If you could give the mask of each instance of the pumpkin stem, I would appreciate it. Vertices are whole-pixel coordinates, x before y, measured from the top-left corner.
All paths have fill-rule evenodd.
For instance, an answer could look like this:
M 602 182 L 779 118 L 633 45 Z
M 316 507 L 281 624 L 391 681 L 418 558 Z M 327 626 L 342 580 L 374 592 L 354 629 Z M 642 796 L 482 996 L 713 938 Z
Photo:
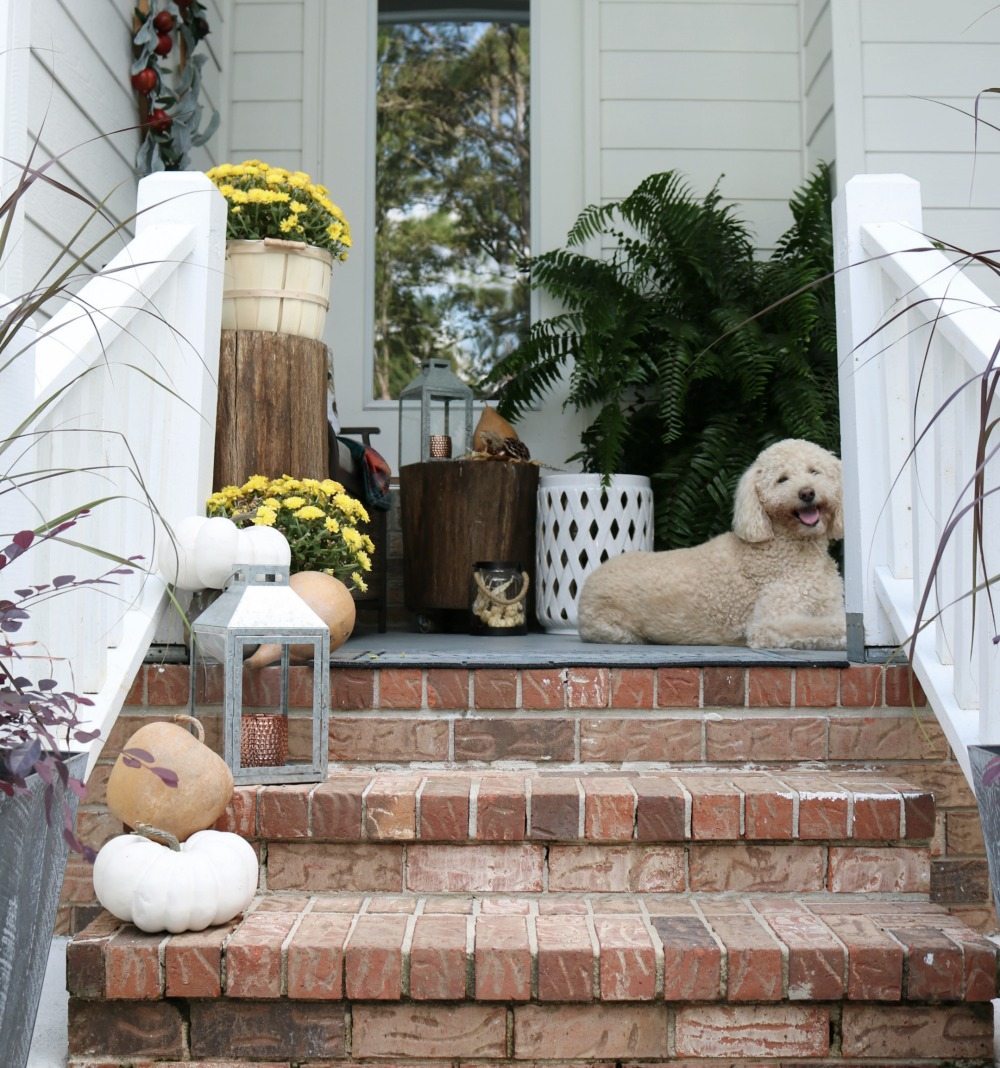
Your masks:
M 162 830 L 140 822 L 135 828 L 136 833 L 152 841 L 156 841 L 174 851 L 181 851 L 180 843 L 176 836 L 167 831 Z
M 190 727 L 192 724 L 198 741 L 204 743 L 205 735 L 203 726 L 199 720 L 192 716 L 184 714 L 178 714 L 173 716 L 173 721 L 179 723 L 185 723 Z

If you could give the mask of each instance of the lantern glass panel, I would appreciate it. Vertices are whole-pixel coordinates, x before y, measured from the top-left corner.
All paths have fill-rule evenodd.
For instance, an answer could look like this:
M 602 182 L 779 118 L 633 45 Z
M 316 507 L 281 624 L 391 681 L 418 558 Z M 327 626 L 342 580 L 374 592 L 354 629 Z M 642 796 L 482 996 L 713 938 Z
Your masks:
M 288 568 L 239 565 L 224 592 L 191 625 L 191 713 L 205 725 L 206 739 L 225 759 L 237 783 L 321 781 L 326 775 L 328 759 L 329 629 L 311 609 L 288 585 Z
M 448 360 L 432 359 L 424 362 L 420 374 L 401 391 L 399 398 L 399 464 L 431 460 L 431 438 L 450 438 L 450 456 L 458 457 L 471 449 L 473 423 L 473 390 L 453 373 Z

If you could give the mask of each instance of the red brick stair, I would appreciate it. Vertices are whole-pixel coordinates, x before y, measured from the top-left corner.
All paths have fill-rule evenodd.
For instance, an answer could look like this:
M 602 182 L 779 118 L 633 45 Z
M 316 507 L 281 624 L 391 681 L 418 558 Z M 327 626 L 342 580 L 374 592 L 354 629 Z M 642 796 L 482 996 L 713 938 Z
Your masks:
M 71 1068 L 378 1068 L 484 1068 L 501 1063 L 558 1068 L 646 1068 L 665 1063 L 722 1068 L 992 1064 L 995 945 L 931 898 L 936 887 L 956 892 L 940 871 L 974 872 L 971 858 L 944 858 L 947 843 L 969 849 L 968 805 L 935 730 L 922 727 L 878 673 L 784 668 L 741 673 L 744 708 L 714 711 L 705 668 L 682 706 L 669 671 L 633 672 L 623 712 L 595 684 L 590 708 L 566 688 L 549 698 L 552 730 L 531 731 L 545 716 L 526 707 L 535 677 L 516 671 L 512 692 L 496 690 L 498 671 L 371 673 L 350 669 L 331 728 L 331 775 L 323 784 L 239 788 L 220 826 L 253 840 L 261 857 L 260 893 L 245 916 L 221 928 L 175 936 L 142 934 L 102 913 L 71 942 L 68 953 Z M 810 707 L 752 709 L 745 703 L 782 689 L 787 674 L 792 697 Z M 139 701 L 156 712 L 151 675 Z M 382 749 L 387 763 L 365 765 L 365 753 Z M 880 705 L 844 705 L 860 692 Z

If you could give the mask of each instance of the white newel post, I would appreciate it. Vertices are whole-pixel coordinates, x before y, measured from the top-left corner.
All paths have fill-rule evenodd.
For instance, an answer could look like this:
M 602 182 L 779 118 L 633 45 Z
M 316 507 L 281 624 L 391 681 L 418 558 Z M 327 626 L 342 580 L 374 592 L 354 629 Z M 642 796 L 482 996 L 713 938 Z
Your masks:
M 174 340 L 185 357 L 179 365 L 191 368 L 188 374 L 177 377 L 170 386 L 186 404 L 172 404 L 164 438 L 172 443 L 172 454 L 164 459 L 181 474 L 178 478 L 157 477 L 164 496 L 157 502 L 162 514 L 172 523 L 189 514 L 201 514 L 212 487 L 221 313 L 225 250 L 226 204 L 213 182 L 199 172 L 174 172 L 153 174 L 140 180 L 137 202 L 136 236 L 157 225 L 182 223 L 193 226 L 196 236 L 194 252 L 178 271 L 174 294 L 175 308 L 159 308 L 167 322 L 185 324 Z M 205 369 L 200 374 L 192 361 L 200 361 Z
M 848 628 L 848 652 L 852 659 L 860 659 L 865 646 L 895 646 L 897 639 L 876 598 L 874 579 L 875 567 L 893 565 L 892 524 L 888 521 L 887 507 L 904 442 L 892 442 L 885 426 L 905 424 L 907 413 L 894 411 L 887 385 L 886 335 L 870 337 L 885 322 L 882 269 L 862 248 L 861 228 L 868 223 L 891 220 L 913 228 L 915 245 L 922 242 L 919 183 L 903 175 L 859 175 L 849 180 L 834 204 L 835 261 L 841 438 L 844 478 L 845 544 L 845 591 Z

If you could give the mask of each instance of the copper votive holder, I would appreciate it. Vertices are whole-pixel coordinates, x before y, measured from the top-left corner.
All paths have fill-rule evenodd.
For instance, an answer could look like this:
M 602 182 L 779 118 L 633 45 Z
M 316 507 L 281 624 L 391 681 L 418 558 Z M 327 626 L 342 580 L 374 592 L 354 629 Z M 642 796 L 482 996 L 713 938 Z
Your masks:
M 430 457 L 435 459 L 450 458 L 452 455 L 452 443 L 450 435 L 438 434 L 429 436 L 429 451 Z
M 288 726 L 287 719 L 283 714 L 244 714 L 241 718 L 241 730 L 240 763 L 241 767 L 265 767 L 282 766 L 287 763 L 288 749 Z

